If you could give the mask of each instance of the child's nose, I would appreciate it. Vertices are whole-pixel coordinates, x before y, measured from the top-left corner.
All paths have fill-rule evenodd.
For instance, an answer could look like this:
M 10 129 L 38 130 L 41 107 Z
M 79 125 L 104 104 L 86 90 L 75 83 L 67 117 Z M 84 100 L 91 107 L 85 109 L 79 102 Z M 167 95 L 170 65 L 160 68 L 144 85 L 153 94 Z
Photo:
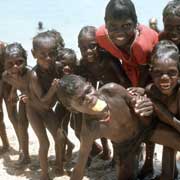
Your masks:
M 169 77 L 167 73 L 164 73 L 161 78 L 161 79 L 165 80 L 170 78 Z

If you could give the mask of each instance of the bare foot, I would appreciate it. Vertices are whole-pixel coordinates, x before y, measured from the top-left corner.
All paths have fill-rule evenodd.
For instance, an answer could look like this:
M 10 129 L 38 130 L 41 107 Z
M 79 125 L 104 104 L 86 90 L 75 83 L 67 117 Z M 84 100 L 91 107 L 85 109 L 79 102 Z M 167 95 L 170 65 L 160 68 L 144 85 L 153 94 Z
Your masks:
M 99 157 L 104 160 L 110 160 L 111 158 L 110 154 L 111 155 L 110 149 L 109 151 L 105 152 L 104 151 L 101 153 Z
M 70 161 L 71 157 L 72 159 L 72 153 L 75 146 L 74 144 L 70 144 L 72 145 L 68 146 L 67 153 L 66 151 L 65 159 L 67 162 Z
M 55 167 L 54 171 L 56 176 L 63 176 L 65 172 L 64 171 L 63 169 L 56 167 Z
M 152 165 L 148 164 L 144 164 L 138 175 L 138 178 L 141 180 L 148 176 L 153 175 L 154 172 L 153 167 Z
M 30 163 L 31 161 L 29 156 L 25 157 L 27 156 L 24 156 L 24 154 L 20 154 L 18 161 L 15 163 L 15 166 L 18 168 L 24 167 L 24 165 L 26 165 Z
M 9 146 L 4 146 L 0 148 L 0 155 L 2 155 L 7 152 L 9 151 Z

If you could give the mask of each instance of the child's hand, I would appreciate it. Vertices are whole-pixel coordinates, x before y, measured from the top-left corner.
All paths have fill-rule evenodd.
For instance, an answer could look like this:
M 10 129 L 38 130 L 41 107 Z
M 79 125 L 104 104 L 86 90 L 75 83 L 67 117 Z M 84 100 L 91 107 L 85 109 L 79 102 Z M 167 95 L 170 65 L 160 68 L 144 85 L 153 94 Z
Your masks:
M 29 99 L 28 96 L 27 96 L 23 94 L 19 96 L 19 100 L 25 103 L 27 103 L 28 99 Z
M 17 96 L 16 92 L 11 92 L 7 100 L 8 100 L 9 103 L 16 104 L 18 100 L 18 96 Z
M 52 83 L 51 86 L 55 88 L 58 88 L 59 83 L 60 79 L 56 78 L 55 78 Z
M 135 102 L 134 109 L 135 113 L 142 117 L 146 117 L 152 115 L 153 111 L 153 104 L 151 100 L 145 95 L 143 96 L 136 96 L 135 100 L 134 98 Z
M 128 93 L 132 96 L 139 96 L 137 95 L 143 96 L 145 92 L 145 89 L 140 87 L 129 87 L 131 88 L 127 88 Z

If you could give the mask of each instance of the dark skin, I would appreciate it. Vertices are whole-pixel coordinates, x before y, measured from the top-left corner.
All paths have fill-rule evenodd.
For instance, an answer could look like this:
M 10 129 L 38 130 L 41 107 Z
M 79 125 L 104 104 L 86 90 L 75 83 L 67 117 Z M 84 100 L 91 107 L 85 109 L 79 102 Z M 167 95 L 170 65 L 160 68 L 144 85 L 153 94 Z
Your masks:
M 147 123 L 147 118 L 144 122 L 144 117 L 139 119 L 134 113 L 128 105 L 131 101 L 132 97 L 128 93 L 123 87 L 117 84 L 113 83 L 106 84 L 97 91 L 89 83 L 85 82 L 79 85 L 74 94 L 69 97 L 69 95 L 65 93 L 62 94 L 63 90 L 60 89 L 67 86 L 63 83 L 60 83 L 60 88 L 58 92 L 58 97 L 69 109 L 73 109 L 80 112 L 84 113 L 85 122 L 83 120 L 81 135 L 81 142 L 79 159 L 72 173 L 71 180 L 82 180 L 85 166 L 93 141 L 98 138 L 103 137 L 110 139 L 116 144 L 123 144 L 128 141 L 134 139 L 140 130 L 139 128 L 140 123 L 144 128 L 148 128 L 151 122 Z M 158 122 L 156 128 L 149 137 L 147 136 L 150 141 L 165 145 L 174 149 L 179 150 L 180 148 L 179 142 L 180 138 L 180 135 L 171 128 L 166 125 L 162 123 Z M 117 176 L 119 180 L 125 179 L 129 180 L 135 179 L 134 174 L 132 166 L 132 162 L 134 162 L 135 154 L 135 150 L 132 154 L 132 149 L 127 149 L 126 156 L 121 156 L 121 149 L 119 149 L 119 158 L 117 161 Z M 136 138 L 137 145 L 135 142 L 136 147 L 134 150 L 139 146 L 137 139 Z M 77 78 L 77 83 L 81 80 Z M 147 97 L 145 101 L 149 103 Z M 98 101 L 98 100 L 100 100 L 100 107 Z M 121 147 L 129 148 L 125 146 Z M 144 115 L 145 117 L 146 111 Z
M 85 33 L 78 39 L 79 47 L 81 52 L 82 58 L 80 62 L 80 66 L 78 67 L 80 71 L 79 74 L 84 77 L 90 82 L 91 82 L 93 86 L 97 88 L 97 89 L 103 85 L 109 82 L 114 82 L 118 83 L 123 84 L 125 85 L 124 78 L 123 80 L 120 71 L 118 71 L 118 68 L 115 63 L 118 63 L 118 61 L 109 55 L 104 53 L 104 54 L 101 53 L 95 39 L 95 30 L 94 28 L 94 32 Z M 110 158 L 110 151 L 107 142 L 106 138 L 102 138 L 101 141 L 103 148 L 103 152 L 100 156 L 105 160 Z
M 49 94 L 43 96 L 42 92 L 41 87 L 38 82 L 38 78 L 36 72 L 37 71 L 32 71 L 28 69 L 23 65 L 25 60 L 20 56 L 15 58 L 10 56 L 10 58 L 5 59 L 6 68 L 8 67 L 4 73 L 4 80 L 11 84 L 13 86 L 21 91 L 21 93 L 27 96 L 26 101 L 26 115 L 34 131 L 38 138 L 39 144 L 40 144 L 39 151 L 40 166 L 42 170 L 40 180 L 49 180 L 47 153 L 48 155 L 49 141 L 47 135 L 46 128 L 49 130 L 53 137 L 55 142 L 56 160 L 57 169 L 56 169 L 58 173 L 63 173 L 63 169 L 62 164 L 63 158 L 61 155 L 61 145 L 60 141 L 61 135 L 61 130 L 58 134 L 59 122 L 55 113 L 50 107 L 56 102 L 53 99 L 53 92 L 51 88 Z M 43 59 L 38 60 L 42 66 L 46 69 L 48 69 L 49 61 L 52 60 L 48 57 L 48 62 L 44 63 Z M 51 46 L 55 47 L 54 46 L 54 41 L 49 43 L 49 50 L 51 50 Z M 47 100 L 49 98 L 53 100 L 49 104 Z M 48 46 L 45 51 L 48 52 Z M 21 59 L 21 61 L 18 60 Z
M 167 16 L 163 18 L 164 29 L 164 33 L 165 33 L 162 38 L 160 36 L 160 39 L 164 39 L 173 41 L 178 47 L 179 49 L 180 45 L 180 34 L 179 36 L 180 30 L 180 18 L 179 16 L 175 16 L 176 15 L 172 16 Z
M 155 112 L 160 115 L 159 119 L 163 119 L 166 123 L 173 127 L 179 132 L 180 132 L 179 109 L 179 95 L 178 80 L 179 72 L 178 67 L 176 62 L 170 58 L 166 61 L 160 60 L 154 62 L 152 73 L 153 80 L 154 84 L 151 86 L 147 92 L 149 93 L 150 97 L 155 105 Z M 164 179 L 162 180 L 170 179 L 174 179 L 177 174 L 175 167 L 176 161 L 176 152 L 171 149 L 172 148 L 164 147 L 163 151 L 162 172 L 161 176 L 157 179 Z M 169 72 L 166 75 L 165 72 Z M 163 103 L 166 102 L 166 104 Z
M 146 89 L 146 92 L 152 101 L 153 102 L 154 110 L 159 121 L 160 120 L 176 129 L 177 132 L 180 132 L 179 109 L 179 89 L 178 80 L 179 72 L 177 64 L 177 62 L 170 58 L 165 59 L 167 60 L 159 59 L 160 60 L 154 62 L 153 65 L 151 73 L 152 74 L 153 84 L 148 85 Z M 161 176 L 155 178 L 165 180 L 174 179 L 178 174 L 177 169 L 175 169 L 176 157 L 176 152 L 172 149 L 168 147 L 164 147 L 163 152 L 162 168 L 162 172 Z M 138 90 L 140 94 L 143 94 L 143 90 Z M 138 113 L 141 113 L 141 109 L 142 111 L 144 110 L 140 108 Z M 138 104 L 136 105 L 140 107 Z
M 136 37 L 139 33 L 136 22 L 135 22 L 129 17 L 125 17 L 127 16 L 124 17 L 115 19 L 111 18 L 111 17 L 106 19 L 106 26 L 108 33 L 109 37 L 114 44 L 115 45 L 122 51 L 126 53 L 126 56 L 130 58 L 132 56 L 131 51 L 131 47 Z M 146 161 L 145 166 L 146 164 L 148 165 L 143 167 L 141 174 L 140 172 L 140 176 L 144 176 L 144 174 L 151 173 L 153 172 L 153 154 L 154 148 L 155 146 L 151 143 L 146 143 L 146 153 L 147 151 Z M 144 65 L 138 65 L 140 74 L 139 83 L 138 81 L 138 86 L 143 87 L 144 87 L 149 83 L 150 77 L 148 71 L 148 65 L 146 64 Z M 127 85 L 123 87 L 130 87 L 133 85 Z
M 119 61 L 115 58 L 114 58 L 109 54 L 104 52 L 100 52 L 104 50 L 99 48 L 96 42 L 95 35 L 95 31 L 94 34 L 86 32 L 83 37 L 83 34 L 79 40 L 79 47 L 81 52 L 82 58 L 80 62 L 80 69 L 82 69 L 82 74 L 80 75 L 84 76 L 96 87 L 98 81 L 100 82 L 99 86 L 103 86 L 102 85 L 107 83 L 112 82 L 118 83 L 126 87 L 130 86 L 130 83 L 126 77 L 125 73 L 124 73 L 123 69 L 118 69 L 120 65 Z
M 130 17 L 126 17 L 126 16 L 121 18 L 115 19 L 111 18 L 107 18 L 105 22 L 109 37 L 114 44 L 116 46 L 121 50 L 126 53 L 127 57 L 131 57 L 131 47 L 136 36 L 138 36 L 139 32 L 137 25 Z M 148 72 L 147 74 L 148 68 L 148 66 L 146 65 L 139 65 L 140 75 L 141 73 L 139 81 L 138 86 L 143 87 L 144 87 L 149 79 Z
M 5 46 L 3 42 L 0 42 L 0 59 L 1 57 L 0 70 L 1 75 L 0 82 L 0 105 L 1 103 L 0 108 L 0 135 L 2 140 L 3 146 L 0 150 L 0 154 L 5 152 L 8 151 L 9 147 L 9 144 L 8 139 L 6 134 L 5 125 L 3 121 L 4 111 L 2 105 L 2 101 L 4 100 L 9 118 L 14 128 L 16 135 L 18 139 L 19 144 L 20 144 L 19 140 L 18 131 L 18 126 L 17 107 L 17 99 L 16 90 L 12 90 L 12 86 L 2 81 L 2 75 L 4 68 L 4 60 L 3 53 Z M 20 148 L 21 150 L 21 147 Z
M 162 40 L 170 40 L 176 44 L 179 49 L 180 49 L 180 34 L 179 36 L 180 30 L 180 17 L 175 15 L 169 15 L 171 16 L 166 15 L 168 16 L 163 17 L 164 30 L 163 32 L 159 34 L 159 39 Z M 168 167 L 170 166 L 164 165 L 165 166 L 161 169 L 165 171 L 163 172 L 168 172 L 171 168 Z M 163 160 L 164 158 L 163 162 L 167 161 L 165 159 L 166 159 L 163 154 L 163 158 Z M 177 174 L 177 169 L 175 169 L 175 173 L 177 176 L 178 172 Z M 174 161 L 174 158 L 172 154 L 172 161 Z M 165 154 L 170 154 L 167 152 L 162 153 Z M 168 164 L 172 164 L 169 162 L 165 163 Z M 168 159 L 168 155 L 164 155 L 166 156 L 167 156 L 167 160 Z M 167 151 L 166 149 L 167 149 L 166 147 L 165 150 L 163 151 Z M 171 151 L 170 149 L 169 151 Z M 170 167 L 172 167 L 171 165 Z
M 36 60 L 37 58 L 37 63 L 38 65 L 35 70 L 32 77 L 33 81 L 32 88 L 32 92 L 34 92 L 34 95 L 38 98 L 40 102 L 47 105 L 45 106 L 53 107 L 56 101 L 56 97 L 55 97 L 51 88 L 51 85 L 53 85 L 52 88 L 56 83 L 56 79 L 54 83 L 53 82 L 54 79 L 57 78 L 56 67 L 55 59 L 56 57 L 56 44 L 55 39 L 51 38 L 47 39 L 44 41 L 40 42 L 38 49 L 37 48 L 32 50 L 33 55 Z M 63 165 L 62 161 L 64 160 L 62 154 L 63 152 L 60 141 L 64 138 L 63 141 L 65 141 L 69 149 L 67 154 L 67 155 L 69 159 L 72 153 L 73 145 L 70 141 L 69 141 L 67 137 L 65 137 L 60 128 L 61 121 L 62 120 L 58 118 L 57 114 L 52 111 L 51 113 L 55 122 L 52 125 L 52 117 L 48 119 L 45 117 L 42 112 L 43 117 L 47 119 L 44 125 L 46 125 L 49 130 L 54 138 L 55 142 L 56 158 L 56 162 L 57 168 L 56 170 L 59 175 L 62 175 L 64 171 L 63 170 Z M 44 162 L 42 165 L 43 171 L 45 174 L 41 175 L 42 179 L 46 179 L 47 177 L 47 150 L 42 158 L 43 163 Z M 37 134 L 37 135 L 41 141 L 42 145 L 44 145 L 44 141 L 42 135 L 42 134 Z M 38 133 L 39 129 L 38 127 L 37 132 Z M 44 148 L 42 148 L 42 151 L 44 151 Z M 47 93 L 50 92 L 49 94 Z

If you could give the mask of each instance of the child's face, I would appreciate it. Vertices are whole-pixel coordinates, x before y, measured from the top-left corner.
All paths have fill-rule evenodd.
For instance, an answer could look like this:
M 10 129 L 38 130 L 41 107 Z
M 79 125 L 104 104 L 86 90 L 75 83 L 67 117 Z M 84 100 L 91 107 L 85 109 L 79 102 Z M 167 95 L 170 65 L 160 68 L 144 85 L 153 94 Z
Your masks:
M 84 85 L 80 87 L 76 90 L 76 95 L 73 96 L 70 101 L 72 102 L 70 103 L 73 108 L 80 112 L 86 113 L 89 114 L 94 114 L 98 113 L 93 111 L 95 110 L 92 109 L 96 104 L 98 98 L 97 93 L 94 88 L 90 83 L 86 82 L 84 82 Z
M 175 87 L 176 87 L 178 80 L 179 72 L 178 68 L 177 61 L 174 60 L 170 58 L 167 58 L 167 59 L 160 60 L 162 59 L 155 60 L 153 65 L 152 72 L 151 71 L 153 81 L 155 85 L 159 90 L 161 93 L 168 96 L 172 94 Z
M 64 54 L 58 62 L 59 64 L 60 62 L 61 70 L 63 75 L 68 74 L 72 74 L 76 65 L 76 63 L 72 56 L 68 54 Z
M 106 25 L 106 29 L 107 27 L 109 37 L 116 46 L 121 47 L 123 48 L 124 46 L 131 45 L 131 44 L 134 39 L 136 30 L 136 26 L 132 19 L 128 18 L 123 18 L 119 20 L 117 20 L 111 19 L 107 20 Z
M 165 17 L 163 21 L 164 23 L 164 31 L 165 31 L 167 35 L 167 39 L 172 41 L 177 45 L 179 45 L 180 43 L 180 17 L 176 16 L 169 16 Z
M 37 49 L 33 50 L 32 51 L 34 58 L 37 59 L 37 64 L 42 68 L 46 70 L 48 70 L 51 65 L 54 64 L 56 57 L 56 45 L 54 40 L 48 39 L 50 40 L 47 40 L 43 42 L 39 43 L 39 45 Z
M 26 61 L 22 56 L 18 54 L 13 54 L 15 55 L 9 56 L 9 57 L 5 59 L 5 69 L 8 74 L 14 77 L 18 77 L 23 71 L 26 65 Z
M 80 38 L 82 39 L 79 39 L 79 46 L 83 59 L 87 60 L 87 62 L 92 63 L 90 62 L 95 62 L 98 58 L 99 54 L 98 51 L 98 47 L 96 41 L 95 36 L 89 33 L 86 33 L 85 35 Z

